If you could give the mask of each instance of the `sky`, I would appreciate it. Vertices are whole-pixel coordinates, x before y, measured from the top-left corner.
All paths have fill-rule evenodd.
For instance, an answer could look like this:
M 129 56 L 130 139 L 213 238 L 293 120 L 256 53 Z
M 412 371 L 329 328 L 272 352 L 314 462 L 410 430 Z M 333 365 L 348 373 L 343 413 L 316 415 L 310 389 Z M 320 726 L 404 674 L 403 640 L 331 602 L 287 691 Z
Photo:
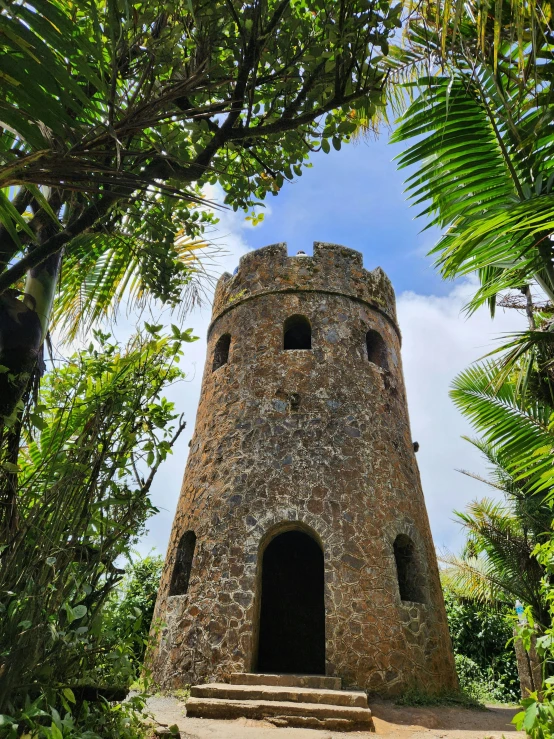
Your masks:
M 401 149 L 388 143 L 386 134 L 377 139 L 343 145 L 341 151 L 314 155 L 312 168 L 291 183 L 286 183 L 278 196 L 268 199 L 264 222 L 254 227 L 245 220 L 245 214 L 222 210 L 215 238 L 226 253 L 219 258 L 216 272 L 232 271 L 243 253 L 272 243 L 287 242 L 290 255 L 302 250 L 311 253 L 314 240 L 339 243 L 362 252 L 366 270 L 382 267 L 395 287 L 399 323 L 403 339 L 402 355 L 413 439 L 421 443 L 417 457 L 435 545 L 439 551 L 459 551 L 464 539 L 463 531 L 454 518 L 453 509 L 462 510 L 471 500 L 491 495 L 492 489 L 456 470 L 465 469 L 486 476 L 486 465 L 474 447 L 460 437 L 473 433 L 448 396 L 449 387 L 456 374 L 494 348 L 503 334 L 524 328 L 524 318 L 516 312 L 499 310 L 493 322 L 485 308 L 468 318 L 463 309 L 475 287 L 470 280 L 443 282 L 427 253 L 440 236 L 436 228 L 423 231 L 426 221 L 414 218 L 419 210 L 409 205 L 403 192 L 406 171 L 398 171 L 393 160 Z M 187 420 L 187 426 L 172 455 L 160 469 L 152 488 L 153 502 L 161 511 L 149 521 L 148 532 L 137 548 L 143 555 L 153 550 L 165 553 L 181 484 L 198 401 L 206 348 L 205 338 L 210 315 L 209 305 L 188 315 L 183 324 L 192 327 L 199 340 L 187 346 L 182 364 L 188 379 L 169 389 L 168 396 Z M 221 192 L 211 188 L 207 196 L 221 203 Z

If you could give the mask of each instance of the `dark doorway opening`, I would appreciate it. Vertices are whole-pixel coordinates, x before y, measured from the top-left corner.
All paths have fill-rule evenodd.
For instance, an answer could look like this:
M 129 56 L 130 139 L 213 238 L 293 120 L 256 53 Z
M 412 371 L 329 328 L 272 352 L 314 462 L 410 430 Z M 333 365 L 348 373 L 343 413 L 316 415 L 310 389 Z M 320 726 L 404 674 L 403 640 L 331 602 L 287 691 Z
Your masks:
M 325 617 L 324 594 L 324 561 L 322 549 L 312 537 L 300 531 L 290 531 L 279 535 L 272 540 L 264 552 L 262 566 L 262 583 L 258 662 L 258 672 L 316 674 L 325 674 Z

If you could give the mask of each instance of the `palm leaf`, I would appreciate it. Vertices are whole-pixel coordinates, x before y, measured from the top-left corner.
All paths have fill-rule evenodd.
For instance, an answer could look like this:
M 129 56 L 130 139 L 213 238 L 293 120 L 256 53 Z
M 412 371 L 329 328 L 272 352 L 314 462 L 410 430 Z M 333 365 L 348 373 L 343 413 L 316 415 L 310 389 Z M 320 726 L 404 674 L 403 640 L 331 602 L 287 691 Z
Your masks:
M 547 500 L 554 495 L 554 467 L 551 451 L 554 445 L 554 436 L 552 428 L 552 407 L 541 399 L 526 393 L 519 392 L 517 378 L 508 378 L 498 363 L 489 361 L 472 367 L 463 372 L 454 380 L 451 395 L 456 405 L 482 435 L 485 444 L 501 451 L 504 466 L 516 480 L 524 480 L 530 492 L 543 492 Z
M 512 593 L 508 592 L 502 579 L 498 577 L 490 563 L 485 556 L 465 558 L 448 552 L 439 556 L 439 562 L 447 566 L 440 569 L 441 583 L 459 597 L 466 600 L 492 604 L 500 602 L 513 602 Z
M 83 235 L 73 240 L 64 260 L 64 266 L 60 288 L 54 307 L 52 322 L 53 328 L 58 330 L 64 340 L 72 341 L 79 332 L 86 336 L 92 327 L 100 321 L 115 320 L 122 305 L 130 312 L 143 306 L 151 294 L 141 272 L 141 256 L 146 245 L 139 242 L 135 235 L 94 233 Z M 203 240 L 194 241 L 181 234 L 175 242 L 176 259 L 183 267 L 181 282 L 182 286 L 178 310 L 182 316 L 196 304 L 201 302 L 214 278 L 210 271 L 209 264 L 210 257 L 219 250 L 214 245 Z
M 521 519 L 509 504 L 488 499 L 484 499 L 470 504 L 464 512 L 455 512 L 466 530 L 468 538 L 464 553 L 460 556 L 445 554 L 439 558 L 447 567 L 440 572 L 444 583 L 461 597 L 484 602 L 513 602 L 517 599 L 532 606 L 539 620 L 543 617 L 543 601 L 541 589 L 543 570 L 532 554 L 536 540 L 528 536 Z
M 471 1 L 467 3 L 439 3 L 436 19 L 434 3 L 422 3 L 410 24 L 407 44 L 412 54 L 428 61 L 428 67 L 436 73 L 423 75 L 409 89 L 418 93 L 402 117 L 392 140 L 410 144 L 398 158 L 399 168 L 416 165 L 416 171 L 407 178 L 407 191 L 414 204 L 425 204 L 419 215 L 447 232 L 432 251 L 445 278 L 478 273 L 482 285 L 468 306 L 471 312 L 486 302 L 493 313 L 498 292 L 537 281 L 554 300 L 554 272 L 549 234 L 554 232 L 554 199 L 551 192 L 554 181 L 554 138 L 551 125 L 553 113 L 550 98 L 554 55 L 546 33 L 537 41 L 544 63 L 527 66 L 525 75 L 521 74 L 523 30 L 536 21 L 534 8 L 514 3 L 510 7 L 498 2 L 487 10 Z M 509 15 L 517 25 L 517 35 L 505 20 L 503 14 Z M 547 29 L 543 19 L 537 28 Z

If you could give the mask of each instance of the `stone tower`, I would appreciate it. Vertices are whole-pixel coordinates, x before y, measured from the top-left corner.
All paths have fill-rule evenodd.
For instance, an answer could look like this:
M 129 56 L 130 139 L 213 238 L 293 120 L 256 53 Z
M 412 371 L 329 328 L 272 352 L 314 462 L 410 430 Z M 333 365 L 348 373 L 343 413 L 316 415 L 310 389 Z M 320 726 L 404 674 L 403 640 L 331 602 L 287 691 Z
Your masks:
M 166 688 L 213 679 L 225 682 L 233 672 L 315 673 L 341 677 L 344 684 L 391 696 L 413 687 L 432 693 L 456 688 L 457 682 L 434 549 L 412 443 L 400 356 L 400 340 L 393 289 L 383 270 L 365 271 L 360 253 L 337 245 L 315 242 L 313 256 L 288 256 L 285 243 L 273 245 L 243 255 L 237 273 L 220 277 L 215 295 L 199 409 L 154 617 L 162 626 L 152 660 L 155 680 Z

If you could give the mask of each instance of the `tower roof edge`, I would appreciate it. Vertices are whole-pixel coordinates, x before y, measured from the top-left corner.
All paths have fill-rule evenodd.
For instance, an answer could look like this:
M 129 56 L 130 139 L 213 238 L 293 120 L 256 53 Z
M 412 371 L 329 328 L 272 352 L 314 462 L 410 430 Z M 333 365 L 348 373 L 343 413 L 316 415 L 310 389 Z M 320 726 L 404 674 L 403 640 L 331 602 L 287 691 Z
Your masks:
M 362 253 L 342 245 L 315 241 L 312 257 L 301 253 L 289 257 L 286 243 L 275 243 L 247 253 L 241 257 L 239 266 L 232 276 L 226 273 L 220 277 L 215 291 L 211 323 L 239 303 L 267 293 L 284 292 L 323 292 L 342 295 L 359 300 L 372 306 L 384 314 L 396 325 L 395 295 L 390 281 L 380 266 L 371 271 L 364 269 Z

